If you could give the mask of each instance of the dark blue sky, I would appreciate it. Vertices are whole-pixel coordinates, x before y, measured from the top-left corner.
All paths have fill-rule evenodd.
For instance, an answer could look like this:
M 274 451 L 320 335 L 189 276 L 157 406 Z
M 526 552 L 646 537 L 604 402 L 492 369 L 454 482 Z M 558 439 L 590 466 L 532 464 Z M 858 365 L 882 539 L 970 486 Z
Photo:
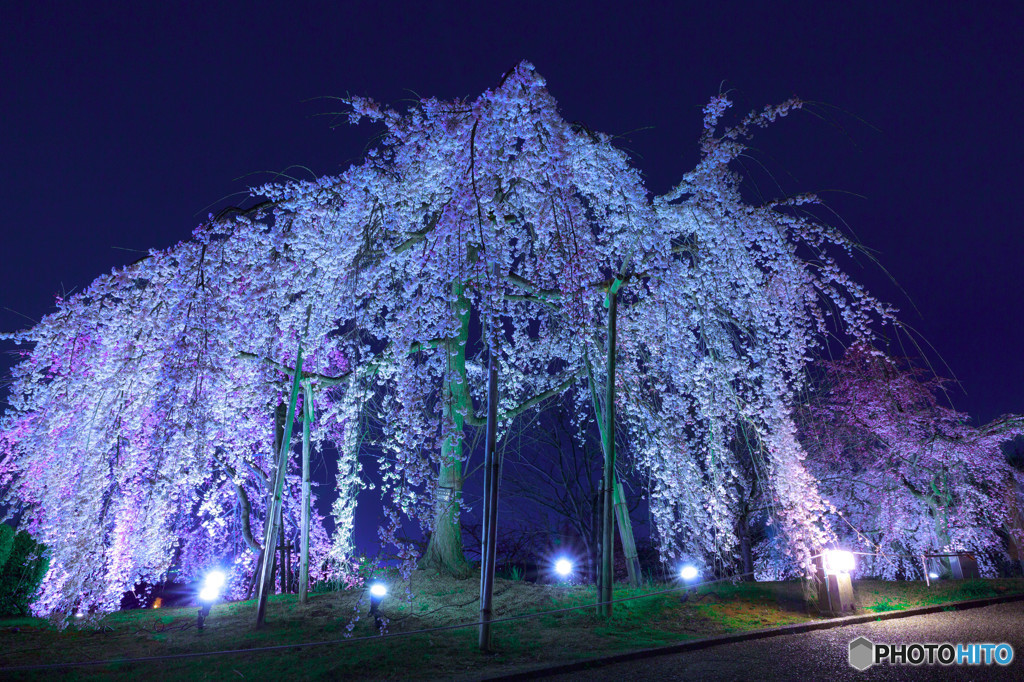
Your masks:
M 854 273 L 877 294 L 902 308 L 904 321 L 921 333 L 941 374 L 955 373 L 966 392 L 953 395 L 954 405 L 984 422 L 1004 412 L 1024 412 L 1020 268 L 1024 240 L 1016 198 L 1024 184 L 1024 139 L 1017 127 L 1024 105 L 1021 83 L 1023 15 L 1017 3 L 848 3 L 807 2 L 621 3 L 625 9 L 571 2 L 449 3 L 215 3 L 185 12 L 178 3 L 54 3 L 4 2 L 0 23 L 0 330 L 20 327 L 50 311 L 55 293 L 80 288 L 101 273 L 135 260 L 143 250 L 177 243 L 229 196 L 272 179 L 272 172 L 332 174 L 361 157 L 374 128 L 330 128 L 332 101 L 316 98 L 358 93 L 391 103 L 409 96 L 475 97 L 523 57 L 534 62 L 569 119 L 620 135 L 655 192 L 664 191 L 696 162 L 702 105 L 725 83 L 743 111 L 799 94 L 823 117 L 795 115 L 755 139 L 759 155 L 787 191 L 822 191 L 834 209 L 905 290 L 905 296 L 870 263 Z

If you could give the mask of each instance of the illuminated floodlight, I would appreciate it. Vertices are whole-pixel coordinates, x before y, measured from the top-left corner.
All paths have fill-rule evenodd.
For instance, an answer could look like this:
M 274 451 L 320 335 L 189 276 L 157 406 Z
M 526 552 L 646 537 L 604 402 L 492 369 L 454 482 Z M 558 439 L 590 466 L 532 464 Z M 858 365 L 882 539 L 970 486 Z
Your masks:
M 826 550 L 823 555 L 825 572 L 830 574 L 845 573 L 850 573 L 855 567 L 854 556 L 851 552 L 840 550 Z
M 699 574 L 697 568 L 691 565 L 686 565 L 681 569 L 680 573 L 680 577 L 685 581 L 689 581 L 693 580 L 698 577 Z
M 939 574 L 933 571 L 929 573 L 929 577 L 932 579 L 937 579 L 939 578 Z
M 572 562 L 565 558 L 562 558 L 557 560 L 554 567 L 557 574 L 563 577 L 569 576 L 573 571 L 573 566 Z
M 204 581 L 204 584 L 199 594 L 200 601 L 207 602 L 211 602 L 215 601 L 219 598 L 221 590 L 226 581 L 226 575 L 221 571 L 215 570 L 208 573 Z
M 85 614 L 83 612 L 79 611 L 75 614 L 75 617 L 79 619 L 84 618 Z
M 376 582 L 370 585 L 370 607 L 369 614 L 375 617 L 375 622 L 380 628 L 381 622 L 379 608 L 382 601 L 387 592 L 387 588 L 385 584 L 380 582 Z
M 214 570 L 207 574 L 205 581 L 205 585 L 219 589 L 224 586 L 226 580 L 226 576 L 224 572 L 219 570 Z
M 219 570 L 213 570 L 206 575 L 203 586 L 200 591 L 198 597 L 202 605 L 198 611 L 197 628 L 201 632 L 204 628 L 205 619 L 209 616 L 213 603 L 219 599 L 221 591 L 226 582 L 226 576 L 224 572 Z

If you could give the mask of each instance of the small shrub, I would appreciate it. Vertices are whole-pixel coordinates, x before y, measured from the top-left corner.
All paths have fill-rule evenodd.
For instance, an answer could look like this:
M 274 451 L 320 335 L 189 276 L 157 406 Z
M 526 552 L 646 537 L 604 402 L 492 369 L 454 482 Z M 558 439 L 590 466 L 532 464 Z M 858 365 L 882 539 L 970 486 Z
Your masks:
M 976 599 L 994 596 L 996 595 L 996 591 L 987 581 L 978 579 L 963 581 L 958 587 L 956 594 L 957 598 L 972 599 Z
M 3 538 L 13 535 L 5 560 L 0 565 L 0 615 L 28 615 L 29 607 L 49 567 L 49 560 L 44 554 L 45 548 L 37 542 L 25 531 L 14 533 L 12 528 L 4 523 L 0 526 L 0 539 L 0 555 L 4 554 L 4 546 L 9 543 Z
M 867 610 L 878 613 L 899 610 L 904 610 L 908 608 L 908 604 L 904 602 L 896 602 L 888 598 L 883 598 L 875 603 L 874 605 L 867 607 Z

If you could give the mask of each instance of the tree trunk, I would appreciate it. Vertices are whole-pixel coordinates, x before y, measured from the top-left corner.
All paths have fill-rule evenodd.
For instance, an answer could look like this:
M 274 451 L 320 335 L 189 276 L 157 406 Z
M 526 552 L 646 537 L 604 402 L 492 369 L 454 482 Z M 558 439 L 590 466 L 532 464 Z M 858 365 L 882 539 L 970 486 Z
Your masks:
M 439 475 L 439 490 L 438 499 L 435 505 L 434 526 L 421 566 L 425 568 L 431 568 L 460 579 L 467 578 L 470 573 L 470 568 L 464 554 L 460 523 L 460 514 L 459 503 L 462 487 L 461 454 L 461 441 L 454 445 L 446 443 L 442 449 L 442 456 L 447 464 L 442 466 Z
M 742 581 L 748 582 L 755 581 L 750 539 L 748 516 L 744 514 L 740 516 L 737 525 L 737 533 L 740 543 L 742 566 Z
M 456 282 L 452 286 L 457 314 L 461 325 L 459 337 L 448 341 L 446 348 L 456 378 L 446 382 L 442 396 L 442 420 L 455 424 L 453 434 L 442 444 L 441 463 L 438 485 L 438 497 L 435 507 L 433 528 L 426 551 L 420 562 L 421 567 L 434 569 L 460 579 L 468 578 L 470 567 L 464 555 L 460 523 L 460 503 L 463 483 L 462 470 L 462 437 L 464 426 L 463 412 L 472 409 L 465 372 L 466 346 L 469 337 L 470 305 L 464 295 L 461 283 Z
M 263 553 L 264 551 L 261 547 L 258 551 L 258 557 L 255 569 L 252 577 L 247 586 L 245 597 L 245 602 L 252 598 L 253 591 L 258 581 L 263 560 Z

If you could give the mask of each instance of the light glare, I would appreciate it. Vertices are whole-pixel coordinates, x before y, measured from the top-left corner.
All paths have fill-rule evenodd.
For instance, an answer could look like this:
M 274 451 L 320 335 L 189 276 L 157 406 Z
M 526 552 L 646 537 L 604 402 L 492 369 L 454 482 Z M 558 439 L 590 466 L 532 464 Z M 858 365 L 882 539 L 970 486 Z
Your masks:
M 573 568 L 572 563 L 567 559 L 563 558 L 556 561 L 555 566 L 555 571 L 560 575 L 564 577 L 572 573 Z
M 219 570 L 214 570 L 206 575 L 204 583 L 205 587 L 209 587 L 218 590 L 223 587 L 226 581 L 226 577 L 225 573 Z
M 682 579 L 687 581 L 695 579 L 698 575 L 698 572 L 695 566 L 689 565 L 682 567 L 680 574 Z
M 371 595 L 375 597 L 382 597 L 386 595 L 387 589 L 385 585 L 381 583 L 374 583 L 370 588 Z
M 210 585 L 205 585 L 200 592 L 199 597 L 200 601 L 209 602 L 216 601 L 219 595 L 219 589 Z
M 827 573 L 849 573 L 854 569 L 855 565 L 853 554 L 847 551 L 839 550 L 826 550 L 824 554 L 824 559 L 825 569 Z

